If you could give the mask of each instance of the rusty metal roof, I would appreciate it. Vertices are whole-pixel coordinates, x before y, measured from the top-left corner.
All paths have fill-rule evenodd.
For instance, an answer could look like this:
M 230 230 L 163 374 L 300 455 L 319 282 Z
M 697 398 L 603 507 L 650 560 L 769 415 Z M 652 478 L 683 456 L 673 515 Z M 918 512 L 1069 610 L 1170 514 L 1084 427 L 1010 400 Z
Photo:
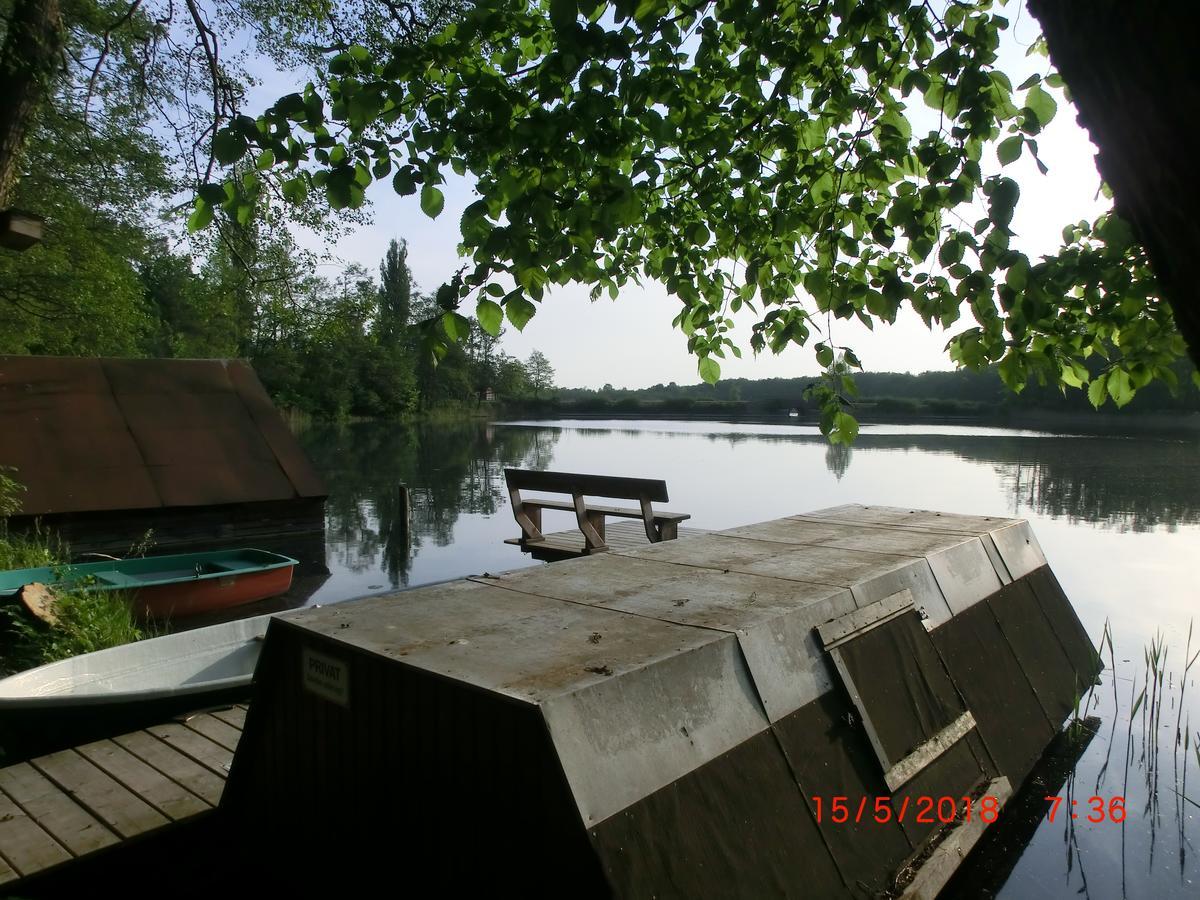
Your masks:
M 25 485 L 20 514 L 32 515 L 212 505 L 326 496 L 325 488 L 247 362 L 237 360 L 94 359 L 0 356 L 0 465 L 16 468 L 16 479 Z

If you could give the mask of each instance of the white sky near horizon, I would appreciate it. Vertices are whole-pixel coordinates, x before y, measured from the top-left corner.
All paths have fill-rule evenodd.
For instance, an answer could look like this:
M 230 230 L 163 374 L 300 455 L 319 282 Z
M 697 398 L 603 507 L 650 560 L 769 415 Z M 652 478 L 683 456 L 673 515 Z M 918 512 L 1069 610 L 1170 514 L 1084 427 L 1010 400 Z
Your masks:
M 556 371 L 556 384 L 565 387 L 647 387 L 659 383 L 698 383 L 696 359 L 687 353 L 685 335 L 670 326 L 680 307 L 657 282 L 627 286 L 617 300 L 590 301 L 586 284 L 550 288 L 522 333 L 507 323 L 501 349 L 524 360 L 534 348 L 542 351 Z M 1028 154 L 1004 170 L 1021 184 L 1021 197 L 1012 225 L 1016 235 L 1013 245 L 1034 257 L 1053 252 L 1060 244 L 1063 225 L 1094 217 L 1109 205 L 1098 193 L 1100 181 L 1094 162 L 1095 149 L 1061 92 L 1052 91 L 1059 105 L 1056 117 L 1037 139 L 1040 157 L 1050 171 L 1043 177 Z M 418 288 L 432 292 L 463 264 L 457 253 L 461 212 L 478 197 L 470 180 L 446 172 L 445 209 L 435 221 L 421 213 L 418 196 L 400 197 L 392 191 L 389 178 L 368 188 L 373 223 L 343 234 L 332 248 L 331 267 L 358 262 L 375 274 L 392 238 L 407 240 L 409 263 Z M 868 371 L 918 372 L 954 368 L 944 349 L 948 337 L 972 323 L 963 319 L 948 331 L 931 330 L 907 307 L 893 326 L 877 325 L 873 332 L 855 321 L 834 321 L 834 341 L 853 348 Z M 812 376 L 820 371 L 809 348 L 791 347 L 778 356 L 768 352 L 756 357 L 749 351 L 750 313 L 738 320 L 743 359 L 722 359 L 722 377 L 766 378 Z M 1003 34 L 999 64 L 1017 86 L 1030 74 L 1049 72 L 1049 62 L 1041 55 L 1026 56 L 1026 50 L 1041 31 L 1023 3 L 1011 4 L 1006 14 L 1014 24 Z M 252 115 L 304 83 L 305 76 L 257 67 L 251 66 L 260 83 L 251 91 L 244 108 Z M 297 233 L 299 244 L 319 252 L 330 250 L 319 237 Z M 992 150 L 984 155 L 985 174 L 1001 170 Z M 915 108 L 912 115 L 919 130 L 923 113 Z M 913 106 L 924 109 L 918 96 Z

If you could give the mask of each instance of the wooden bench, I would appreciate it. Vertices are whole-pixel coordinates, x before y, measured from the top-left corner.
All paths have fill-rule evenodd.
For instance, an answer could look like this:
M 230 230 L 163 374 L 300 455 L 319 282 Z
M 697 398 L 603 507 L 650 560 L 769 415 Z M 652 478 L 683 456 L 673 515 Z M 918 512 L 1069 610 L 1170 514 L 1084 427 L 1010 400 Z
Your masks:
M 556 556 L 588 554 L 607 551 L 605 522 L 608 517 L 641 519 L 648 539 L 652 543 L 677 539 L 679 522 L 690 518 L 690 514 L 653 510 L 653 502 L 668 502 L 666 482 L 661 480 L 513 469 L 504 470 L 514 517 L 522 530 L 521 537 L 510 542 L 518 544 L 524 552 L 555 551 Z M 547 542 L 542 530 L 542 512 L 546 509 L 574 512 L 585 543 L 576 554 L 563 554 L 558 544 Z M 633 508 L 589 504 L 584 500 L 587 496 L 638 501 L 638 508 Z M 522 490 L 570 495 L 570 500 L 521 497 Z

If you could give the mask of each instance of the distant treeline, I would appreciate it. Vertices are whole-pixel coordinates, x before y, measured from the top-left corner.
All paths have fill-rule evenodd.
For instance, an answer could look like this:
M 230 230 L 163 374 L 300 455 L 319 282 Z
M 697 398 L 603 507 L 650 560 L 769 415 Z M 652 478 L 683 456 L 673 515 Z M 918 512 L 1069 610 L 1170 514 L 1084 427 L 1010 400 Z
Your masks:
M 855 376 L 860 395 L 853 400 L 856 415 L 863 419 L 937 417 L 1003 418 L 1024 413 L 1078 414 L 1093 411 L 1084 391 L 1069 389 L 1065 395 L 1055 388 L 1032 384 L 1019 394 L 1010 393 L 994 370 L 976 372 L 963 370 L 918 373 L 862 373 Z M 643 389 L 618 389 L 609 384 L 597 390 L 583 388 L 559 389 L 554 396 L 554 412 L 668 415 L 776 415 L 794 410 L 803 415 L 816 414 L 816 409 L 804 400 L 805 389 L 817 379 L 811 378 L 727 379 L 715 384 L 659 384 Z M 1173 395 L 1165 384 L 1156 382 L 1140 390 L 1122 414 L 1179 414 L 1200 412 L 1200 392 L 1191 384 L 1191 364 L 1180 364 L 1176 370 L 1180 386 Z

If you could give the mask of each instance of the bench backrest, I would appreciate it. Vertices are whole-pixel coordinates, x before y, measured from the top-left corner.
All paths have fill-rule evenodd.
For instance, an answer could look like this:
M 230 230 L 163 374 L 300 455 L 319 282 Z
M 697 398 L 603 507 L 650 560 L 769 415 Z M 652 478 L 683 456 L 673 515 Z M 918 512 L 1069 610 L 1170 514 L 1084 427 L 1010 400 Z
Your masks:
M 669 502 L 667 487 L 665 480 L 544 471 L 512 469 L 506 468 L 504 472 L 509 491 L 530 490 L 631 500 L 647 500 L 657 502 Z

